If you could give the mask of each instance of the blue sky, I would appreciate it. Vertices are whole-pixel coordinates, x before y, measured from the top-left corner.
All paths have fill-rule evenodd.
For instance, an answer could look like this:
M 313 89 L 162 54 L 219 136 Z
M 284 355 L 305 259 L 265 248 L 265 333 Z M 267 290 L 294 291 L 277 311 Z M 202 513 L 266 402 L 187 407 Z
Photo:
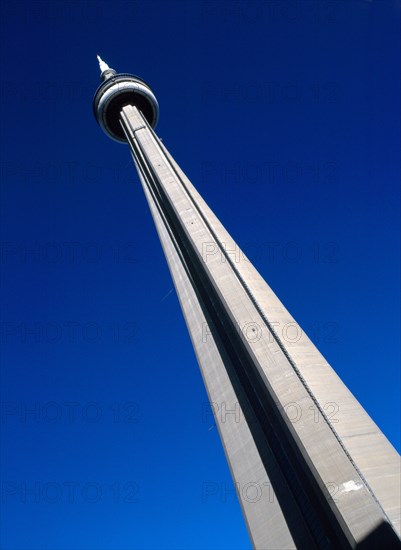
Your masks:
M 117 70 L 141 75 L 152 87 L 160 103 L 159 136 L 250 259 L 393 444 L 400 451 L 399 296 L 399 119 L 399 2 L 391 0 L 232 2 L 149 2 L 2 2 L 2 147 L 1 172 L 2 363 L 1 456 L 2 492 L 1 547 L 8 550 L 246 549 L 250 544 L 217 432 L 209 415 L 205 415 L 206 394 L 157 235 L 127 148 L 105 138 L 92 116 L 92 98 L 99 81 L 96 53 Z M 213 483 L 215 494 L 205 497 L 205 483 Z

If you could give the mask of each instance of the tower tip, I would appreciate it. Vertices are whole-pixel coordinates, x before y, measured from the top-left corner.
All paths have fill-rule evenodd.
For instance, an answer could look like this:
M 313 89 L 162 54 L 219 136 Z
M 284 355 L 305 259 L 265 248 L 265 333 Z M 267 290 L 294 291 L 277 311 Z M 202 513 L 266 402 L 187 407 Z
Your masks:
M 97 58 L 99 63 L 100 73 L 100 77 L 102 81 L 104 81 L 116 75 L 116 71 L 113 69 L 109 67 L 107 63 L 103 61 L 99 55 L 97 55 Z
M 99 69 L 100 67 L 101 74 L 107 70 L 110 70 L 110 68 L 101 58 L 97 53 L 97 57 L 99 64 Z

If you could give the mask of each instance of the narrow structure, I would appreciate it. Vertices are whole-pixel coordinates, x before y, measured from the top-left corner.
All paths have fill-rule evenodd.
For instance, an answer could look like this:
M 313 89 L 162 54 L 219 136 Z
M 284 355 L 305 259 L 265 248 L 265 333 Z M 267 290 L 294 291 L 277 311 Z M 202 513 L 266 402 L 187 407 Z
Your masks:
M 141 78 L 128 74 L 118 74 L 99 58 L 102 82 L 94 97 L 94 114 L 101 128 L 112 139 L 129 145 L 167 260 L 200 367 L 249 532 L 254 547 L 259 549 L 400 548 L 400 466 L 399 455 L 359 403 L 339 378 L 239 248 L 174 160 L 154 132 L 158 117 L 158 103 L 151 89 Z

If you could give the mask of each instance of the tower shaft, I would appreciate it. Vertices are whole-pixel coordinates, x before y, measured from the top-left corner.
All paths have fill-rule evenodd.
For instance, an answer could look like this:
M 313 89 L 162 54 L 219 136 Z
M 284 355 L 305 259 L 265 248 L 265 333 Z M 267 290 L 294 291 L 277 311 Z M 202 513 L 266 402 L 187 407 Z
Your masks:
M 246 257 L 175 162 L 135 105 L 127 105 L 120 111 L 120 122 L 129 145 L 169 266 L 202 374 L 251 538 L 256 548 L 353 548 L 398 547 L 400 523 L 400 466 L 398 454 L 359 403 L 349 391 Z

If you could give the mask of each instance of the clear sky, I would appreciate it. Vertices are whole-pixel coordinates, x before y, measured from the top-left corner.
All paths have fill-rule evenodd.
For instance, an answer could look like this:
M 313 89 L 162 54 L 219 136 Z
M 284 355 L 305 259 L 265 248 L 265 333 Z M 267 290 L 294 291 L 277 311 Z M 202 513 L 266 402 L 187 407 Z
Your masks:
M 2 155 L 1 162 L 2 375 L 1 444 L 2 506 L 0 547 L 10 550 L 248 549 L 250 544 L 216 428 L 205 408 L 207 397 L 158 238 L 127 147 L 108 140 L 97 125 L 92 114 L 92 98 L 99 81 L 97 52 L 116 70 L 137 74 L 150 83 L 160 103 L 159 135 L 188 176 L 293 315 L 396 448 L 400 450 L 399 298 L 400 4 L 395 0 L 227 2 L 195 1 L 58 1 L 2 2 L 1 33 L 2 53 L 1 98 Z M 205 496 L 206 483 L 215 488 L 214 494 Z

